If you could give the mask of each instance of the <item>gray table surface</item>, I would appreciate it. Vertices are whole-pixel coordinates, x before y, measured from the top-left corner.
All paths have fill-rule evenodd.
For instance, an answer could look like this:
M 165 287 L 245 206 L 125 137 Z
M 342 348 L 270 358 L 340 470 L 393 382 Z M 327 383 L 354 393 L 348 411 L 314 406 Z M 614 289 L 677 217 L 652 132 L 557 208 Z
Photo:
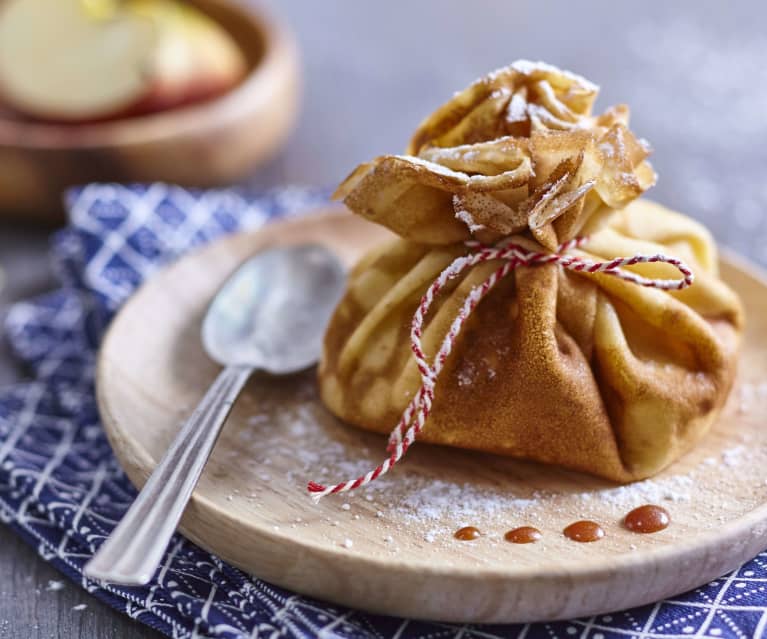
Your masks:
M 301 123 L 283 151 L 249 181 L 256 187 L 290 182 L 328 185 L 336 183 L 359 162 L 381 153 L 401 151 L 413 127 L 434 107 L 481 74 L 518 58 L 541 59 L 575 70 L 603 86 L 599 107 L 622 101 L 633 106 L 633 128 L 653 143 L 660 182 L 650 196 L 705 221 L 721 242 L 765 266 L 767 262 L 767 152 L 767 36 L 764 29 L 767 5 L 757 0 L 739 3 L 691 0 L 668 3 L 646 3 L 585 0 L 569 4 L 555 1 L 431 0 L 368 3 L 345 0 L 274 0 L 272 9 L 292 26 L 302 49 L 305 91 Z M 0 638 L 157 637 L 157 633 L 124 618 L 68 582 L 59 591 L 50 588 L 62 578 L 8 530 L 0 526 Z M 46 259 L 47 230 L 0 226 L 0 264 L 8 279 L 0 297 L 0 314 L 15 300 L 39 293 L 54 285 Z M 5 345 L 0 346 L 0 385 L 23 379 L 25 372 L 14 365 Z

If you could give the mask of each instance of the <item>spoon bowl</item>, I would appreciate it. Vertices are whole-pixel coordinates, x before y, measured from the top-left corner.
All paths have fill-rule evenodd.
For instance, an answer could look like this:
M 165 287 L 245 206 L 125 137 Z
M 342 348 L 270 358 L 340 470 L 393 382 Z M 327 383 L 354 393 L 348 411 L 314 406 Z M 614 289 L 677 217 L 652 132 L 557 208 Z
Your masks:
M 315 363 L 320 352 L 324 328 L 343 292 L 345 278 L 342 265 L 328 250 L 318 245 L 298 245 L 289 247 L 267 249 L 244 263 L 224 285 L 211 304 L 202 325 L 202 340 L 206 351 L 212 359 L 223 365 L 251 366 L 277 375 L 300 371 Z

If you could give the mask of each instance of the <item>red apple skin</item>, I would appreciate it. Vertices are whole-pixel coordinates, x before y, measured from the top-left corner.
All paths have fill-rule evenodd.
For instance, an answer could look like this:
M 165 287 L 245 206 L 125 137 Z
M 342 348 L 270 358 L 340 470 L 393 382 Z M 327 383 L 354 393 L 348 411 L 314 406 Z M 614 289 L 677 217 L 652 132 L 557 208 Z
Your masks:
M 94 124 L 150 115 L 156 113 L 185 107 L 212 100 L 223 95 L 235 87 L 239 82 L 240 78 L 227 79 L 210 77 L 208 78 L 196 78 L 187 85 L 181 86 L 174 82 L 171 87 L 161 79 L 156 79 L 152 84 L 148 86 L 146 94 L 130 106 L 96 118 L 64 119 L 53 117 L 32 116 L 19 113 L 20 117 L 35 121 L 57 124 L 82 125 Z
M 76 126 L 94 124 L 144 116 L 165 111 L 191 106 L 218 98 L 236 87 L 241 78 L 237 77 L 231 81 L 220 78 L 196 78 L 194 82 L 181 88 L 176 85 L 169 91 L 167 84 L 158 79 L 149 88 L 144 96 L 128 107 L 94 118 L 63 118 L 52 115 L 46 115 L 25 113 L 4 101 L 0 93 L 0 116 L 6 119 L 12 118 L 17 120 Z
M 65 118 L 52 114 L 34 113 L 15 107 L 10 99 L 4 99 L 0 86 L 0 110 L 10 113 L 16 119 L 57 124 L 85 125 L 143 116 L 193 105 L 215 99 L 234 89 L 245 77 L 247 68 L 243 65 L 232 66 L 227 76 L 220 73 L 192 74 L 185 77 L 164 78 L 156 74 L 147 85 L 145 93 L 130 105 L 97 117 L 74 118 L 70 117 Z
M 187 106 L 217 98 L 234 88 L 242 80 L 243 74 L 238 73 L 227 77 L 214 76 L 190 78 L 188 83 L 180 85 L 176 82 L 167 83 L 161 78 L 157 78 L 144 97 L 120 113 L 113 115 L 109 119 L 140 116 Z

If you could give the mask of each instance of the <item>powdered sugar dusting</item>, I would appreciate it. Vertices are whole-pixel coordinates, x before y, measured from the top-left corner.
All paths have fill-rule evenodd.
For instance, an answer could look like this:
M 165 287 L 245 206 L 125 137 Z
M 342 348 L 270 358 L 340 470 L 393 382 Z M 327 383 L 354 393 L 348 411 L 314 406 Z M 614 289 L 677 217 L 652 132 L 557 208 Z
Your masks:
M 658 479 L 651 479 L 594 492 L 578 493 L 574 496 L 582 501 L 587 502 L 597 501 L 621 509 L 630 508 L 639 503 L 658 503 L 665 500 L 675 502 L 690 500 L 695 486 L 694 473 L 686 475 L 674 475 Z
M 413 165 L 420 166 L 427 169 L 431 172 L 451 178 L 466 181 L 469 177 L 466 173 L 455 171 L 445 166 L 419 157 L 408 155 L 396 155 L 395 157 L 406 162 Z
M 517 93 L 515 93 L 512 97 L 506 109 L 506 120 L 511 124 L 519 122 L 524 122 L 528 116 L 527 106 L 528 106 L 527 102 L 523 96 Z
M 474 233 L 483 230 L 485 227 L 474 220 L 470 212 L 464 209 L 456 210 L 455 217 L 462 222 L 469 228 L 470 232 Z M 454 199 L 455 202 L 455 196 Z
M 599 91 L 599 86 L 580 75 L 567 70 L 560 69 L 550 64 L 540 61 L 536 62 L 522 59 L 518 60 L 511 64 L 511 68 L 525 75 L 529 75 L 539 71 L 559 73 L 583 86 L 587 90 L 596 92 Z M 506 69 L 500 69 L 490 74 L 491 76 L 505 70 Z
M 493 518 L 533 507 L 539 503 L 539 494 L 529 498 L 517 497 L 505 489 L 495 490 L 469 483 L 458 483 L 440 480 L 431 480 L 418 486 L 417 490 L 409 491 L 402 500 L 391 506 L 391 510 L 403 519 L 411 521 L 439 521 L 447 518 L 457 522 L 467 522 L 480 516 Z
M 267 521 L 276 534 L 297 534 L 310 529 L 336 547 L 365 549 L 370 542 L 380 544 L 380 552 L 395 554 L 412 552 L 412 543 L 436 550 L 456 543 L 452 533 L 467 524 L 479 527 L 488 543 L 498 542 L 509 525 L 535 525 L 544 530 L 567 522 L 575 512 L 580 517 L 617 522 L 630 510 L 645 503 L 670 504 L 673 518 L 683 511 L 699 511 L 704 507 L 708 515 L 695 524 L 702 529 L 717 525 L 731 517 L 732 500 L 723 501 L 717 487 L 706 481 L 712 475 L 739 487 L 735 493 L 759 503 L 767 498 L 767 471 L 754 470 L 766 467 L 767 448 L 756 434 L 745 431 L 729 435 L 719 451 L 710 447 L 707 453 L 655 478 L 623 486 L 577 474 L 551 469 L 551 475 L 539 472 L 542 467 L 499 457 L 424 445 L 412 453 L 409 461 L 371 485 L 340 498 L 329 498 L 318 508 L 305 496 L 305 482 L 311 477 L 320 481 L 360 475 L 379 457 L 386 438 L 347 427 L 331 416 L 318 399 L 313 372 L 296 379 L 295 386 L 255 388 L 242 398 L 251 419 L 234 419 L 211 463 L 219 462 L 259 481 L 237 491 L 230 489 L 233 509 L 243 502 L 263 516 L 274 502 L 270 487 L 276 480 L 286 485 L 295 500 L 287 518 Z M 733 392 L 732 414 L 743 400 L 756 412 L 767 406 L 767 384 L 741 382 Z M 456 370 L 466 385 L 490 378 L 487 369 L 475 361 L 469 367 Z M 260 479 L 268 466 L 270 481 Z M 369 542 L 371 526 L 378 531 Z
M 743 459 L 746 449 L 744 446 L 737 446 L 726 449 L 722 454 L 722 460 L 725 466 L 732 468 L 736 468 L 742 464 Z

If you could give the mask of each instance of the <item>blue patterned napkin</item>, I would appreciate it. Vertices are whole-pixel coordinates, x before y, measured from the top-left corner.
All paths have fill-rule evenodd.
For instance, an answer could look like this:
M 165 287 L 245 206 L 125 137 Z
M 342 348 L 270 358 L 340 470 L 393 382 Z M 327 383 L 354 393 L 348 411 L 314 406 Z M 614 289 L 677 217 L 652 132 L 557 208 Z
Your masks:
M 34 380 L 0 391 L 0 518 L 36 548 L 40 555 L 81 586 L 115 608 L 171 637 L 334 637 L 374 639 L 393 637 L 408 639 L 524 637 L 528 639 L 587 638 L 767 637 L 767 553 L 762 554 L 735 572 L 678 598 L 628 611 L 565 622 L 524 626 L 463 626 L 388 618 L 354 611 L 296 595 L 245 574 L 176 535 L 153 582 L 145 587 L 100 586 L 82 576 L 82 568 L 124 513 L 136 493 L 113 456 L 99 422 L 93 390 L 94 360 L 100 339 L 113 314 L 146 277 L 182 253 L 226 233 L 259 226 L 272 218 L 295 214 L 324 201 L 324 192 L 299 189 L 284 189 L 249 198 L 231 191 L 192 192 L 166 185 L 138 186 L 92 185 L 70 194 L 70 226 L 53 236 L 52 254 L 61 288 L 45 296 L 14 306 L 7 317 L 7 335 L 18 357 L 30 367 Z

